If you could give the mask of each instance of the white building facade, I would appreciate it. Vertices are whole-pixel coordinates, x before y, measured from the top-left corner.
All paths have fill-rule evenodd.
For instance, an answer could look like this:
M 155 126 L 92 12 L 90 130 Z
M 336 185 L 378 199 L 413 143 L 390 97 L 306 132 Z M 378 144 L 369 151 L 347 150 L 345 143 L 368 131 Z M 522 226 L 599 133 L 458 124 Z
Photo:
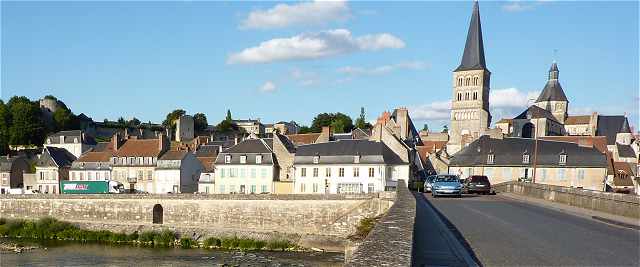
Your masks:
M 271 147 L 272 143 L 272 139 L 248 139 L 218 154 L 215 163 L 215 193 L 222 194 L 236 193 L 243 194 L 253 194 L 272 193 L 274 179 L 277 167 L 274 163 L 274 156 Z
M 202 166 L 194 154 L 188 151 L 166 151 L 157 162 L 157 166 L 155 169 L 155 193 L 159 194 L 174 193 L 192 193 L 197 191 L 197 186 L 198 180 L 202 171 Z

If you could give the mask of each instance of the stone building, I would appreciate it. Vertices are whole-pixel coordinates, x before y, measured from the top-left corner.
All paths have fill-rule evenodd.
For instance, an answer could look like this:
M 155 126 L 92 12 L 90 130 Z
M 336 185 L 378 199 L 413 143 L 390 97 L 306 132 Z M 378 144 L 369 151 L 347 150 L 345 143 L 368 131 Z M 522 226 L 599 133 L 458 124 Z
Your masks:
M 199 146 L 195 153 L 196 158 L 199 160 L 203 168 L 200 174 L 200 178 L 198 180 L 198 192 L 203 193 L 214 193 L 215 189 L 215 160 L 219 152 L 223 149 L 222 145 L 207 145 L 209 144 Z
M 484 134 L 489 127 L 491 122 L 491 115 L 489 109 L 489 102 L 490 80 L 491 73 L 486 67 L 481 26 L 478 3 L 477 0 L 474 4 L 465 46 L 461 62 L 459 66 L 453 71 L 453 87 L 451 115 L 451 121 L 449 131 L 450 138 L 447 147 L 448 152 L 452 154 L 460 150 L 471 140 L 476 139 Z
M 129 137 L 122 145 L 120 138 L 112 138 L 114 154 L 111 159 L 112 169 L 112 180 L 116 180 L 124 185 L 126 189 L 131 189 L 143 192 L 156 192 L 154 185 L 154 173 L 157 161 L 164 152 L 168 150 L 168 140 L 163 134 L 157 139 L 137 139 L 137 137 Z
M 77 158 L 66 149 L 55 147 L 50 147 L 46 146 L 38 156 L 35 166 L 37 185 L 38 186 L 37 190 L 42 193 L 49 193 L 56 194 L 60 193 L 59 183 L 63 180 L 69 180 L 69 171 L 73 162 Z
M 294 164 L 295 170 L 294 192 L 298 194 L 322 194 L 329 193 L 333 194 L 352 193 L 373 193 L 395 188 L 399 179 L 408 180 L 409 172 L 409 162 L 403 159 L 381 141 L 357 140 L 341 140 L 335 141 L 297 146 Z
M 195 155 L 189 151 L 166 151 L 157 161 L 154 176 L 154 190 L 152 193 L 160 194 L 173 193 L 192 193 L 197 191 L 198 187 L 198 180 L 203 169 L 202 165 Z
M 259 121 L 261 120 L 255 120 L 249 119 L 247 120 L 233 120 L 232 123 L 238 127 L 240 129 L 244 130 L 244 132 L 250 135 L 253 134 L 256 136 L 260 137 L 264 136 L 265 132 L 265 126 Z
M 72 163 L 70 170 L 70 181 L 107 181 L 111 180 L 112 163 L 111 159 L 114 153 L 113 146 L 113 142 L 108 142 L 106 143 L 101 143 L 95 148 L 101 148 L 98 150 L 94 150 L 85 153 Z
M 230 148 L 219 153 L 215 162 L 216 169 L 215 176 L 215 193 L 225 194 L 230 193 L 250 194 L 269 193 L 273 192 L 273 183 L 275 178 L 279 177 L 278 170 L 278 166 L 272 149 L 273 143 L 273 139 L 268 139 L 247 139 Z
M 473 142 L 450 158 L 449 173 L 467 177 L 471 175 L 486 175 L 492 184 L 509 181 L 524 180 L 530 180 L 539 183 L 561 186 L 581 188 L 601 191 L 605 189 L 605 182 L 607 175 L 607 156 L 591 144 L 579 144 L 567 142 L 508 137 L 501 138 L 493 138 L 485 135 Z
M 87 135 L 81 130 L 72 130 L 68 131 L 60 131 L 53 134 L 48 135 L 45 140 L 45 146 L 52 147 L 62 148 L 67 150 L 77 158 L 94 147 L 96 145 L 96 141 L 91 136 Z
M 192 116 L 188 115 L 183 115 L 181 116 L 175 120 L 176 130 L 175 136 L 175 140 L 179 142 L 186 142 L 191 141 L 194 137 L 194 120 Z
M 24 175 L 27 173 L 32 173 L 29 163 L 25 157 L 19 156 L 12 156 L 9 155 L 0 157 L 0 194 L 8 193 L 10 188 L 24 188 Z

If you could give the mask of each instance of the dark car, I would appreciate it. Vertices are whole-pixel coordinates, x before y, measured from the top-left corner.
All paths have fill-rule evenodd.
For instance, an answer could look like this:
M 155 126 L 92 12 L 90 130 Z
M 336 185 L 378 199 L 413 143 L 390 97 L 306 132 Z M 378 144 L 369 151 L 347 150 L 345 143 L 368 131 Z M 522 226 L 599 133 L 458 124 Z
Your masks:
M 491 192 L 491 185 L 487 176 L 474 175 L 466 179 L 464 187 L 465 187 L 467 193 L 477 193 L 486 194 Z

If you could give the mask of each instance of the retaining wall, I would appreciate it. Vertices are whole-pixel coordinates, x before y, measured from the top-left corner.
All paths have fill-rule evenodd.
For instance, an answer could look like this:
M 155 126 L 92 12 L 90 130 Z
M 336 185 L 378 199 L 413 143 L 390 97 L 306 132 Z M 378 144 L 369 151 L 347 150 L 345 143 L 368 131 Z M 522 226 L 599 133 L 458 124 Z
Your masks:
M 637 219 L 640 219 L 640 196 L 589 190 L 550 185 L 518 182 L 508 182 L 494 185 L 492 186 L 496 192 L 508 192 L 526 196 L 570 205 L 578 207 Z

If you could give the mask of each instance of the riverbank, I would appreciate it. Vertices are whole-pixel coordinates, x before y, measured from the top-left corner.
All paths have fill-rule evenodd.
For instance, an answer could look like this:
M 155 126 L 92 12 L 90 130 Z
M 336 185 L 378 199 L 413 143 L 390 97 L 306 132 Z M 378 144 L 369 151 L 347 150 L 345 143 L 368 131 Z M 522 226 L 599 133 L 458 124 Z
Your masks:
M 106 230 L 91 230 L 83 229 L 71 223 L 57 220 L 53 218 L 46 217 L 36 220 L 23 220 L 0 218 L 0 237 L 6 237 L 14 239 L 51 240 L 73 241 L 86 243 L 91 242 L 99 243 L 151 247 L 163 247 L 196 248 L 254 251 L 309 251 L 290 240 L 280 238 L 276 239 L 264 240 L 234 236 L 230 236 L 199 238 L 194 238 L 187 236 L 181 236 L 172 230 L 166 229 L 159 231 L 154 230 L 128 233 L 121 232 L 119 233 Z M 7 250 L 13 247 L 7 244 Z
M 0 252 L 5 251 L 17 253 L 22 253 L 22 252 L 39 248 L 38 246 L 24 245 L 17 242 L 5 241 L 0 241 Z

